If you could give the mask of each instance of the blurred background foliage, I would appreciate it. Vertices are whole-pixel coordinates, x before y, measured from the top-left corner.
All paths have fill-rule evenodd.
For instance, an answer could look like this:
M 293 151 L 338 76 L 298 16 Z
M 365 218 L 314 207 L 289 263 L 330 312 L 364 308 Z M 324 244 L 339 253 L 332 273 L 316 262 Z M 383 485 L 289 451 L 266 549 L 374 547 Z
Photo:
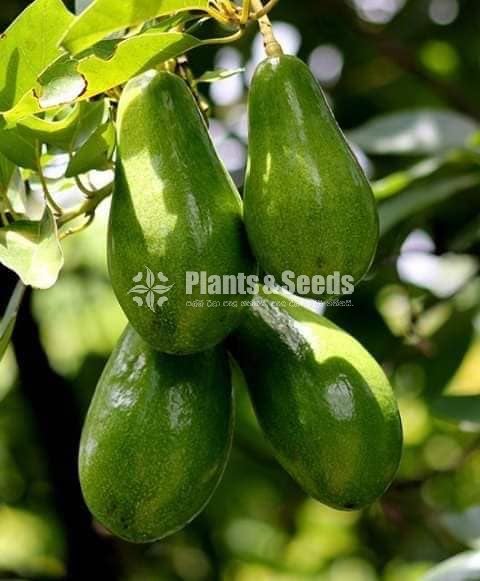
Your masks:
M 65 241 L 66 266 L 55 288 L 34 293 L 30 312 L 19 323 L 14 344 L 0 365 L 0 570 L 3 576 L 34 579 L 83 578 L 80 569 L 105 578 L 129 581 L 196 580 L 268 581 L 272 580 L 393 581 L 480 579 L 480 420 L 479 259 L 480 239 L 480 101 L 480 2 L 473 0 L 315 0 L 292 3 L 282 0 L 273 13 L 274 26 L 286 50 L 306 60 L 327 92 L 339 122 L 347 132 L 378 196 L 383 235 L 374 269 L 354 294 L 352 307 L 327 307 L 327 315 L 350 331 L 373 353 L 389 374 L 398 397 L 405 430 L 405 450 L 395 484 L 377 504 L 361 512 L 336 512 L 306 497 L 274 461 L 254 418 L 240 373 L 234 369 L 237 403 L 237 428 L 232 457 L 224 479 L 205 513 L 182 532 L 151 546 L 133 546 L 113 538 L 92 521 L 79 496 L 77 484 L 61 472 L 76 463 L 77 433 L 102 368 L 125 323 L 108 282 L 105 259 L 105 232 L 109 203 L 103 205 L 92 228 Z M 202 88 L 212 107 L 211 131 L 223 159 L 240 185 L 246 157 L 246 102 L 249 78 L 262 55 L 261 39 L 254 29 L 236 46 L 203 48 L 191 54 L 191 66 L 198 75 L 215 68 L 246 68 L 244 73 Z M 27 3 L 3 0 L 0 10 L 0 25 L 3 30 Z M 433 569 L 436 564 L 455 556 L 454 560 Z M 62 428 L 72 437 L 61 441 Z

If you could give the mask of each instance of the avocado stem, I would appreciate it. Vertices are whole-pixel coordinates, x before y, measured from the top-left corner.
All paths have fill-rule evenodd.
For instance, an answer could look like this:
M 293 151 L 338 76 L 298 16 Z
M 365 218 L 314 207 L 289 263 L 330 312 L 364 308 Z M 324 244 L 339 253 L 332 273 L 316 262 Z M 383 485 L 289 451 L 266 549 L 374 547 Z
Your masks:
M 255 10 L 263 15 L 258 18 L 258 21 L 261 33 L 264 39 L 264 45 L 267 56 L 272 57 L 278 57 L 284 54 L 281 46 L 274 34 L 271 22 L 267 14 L 262 14 L 265 9 L 261 0 L 251 0 L 252 5 Z

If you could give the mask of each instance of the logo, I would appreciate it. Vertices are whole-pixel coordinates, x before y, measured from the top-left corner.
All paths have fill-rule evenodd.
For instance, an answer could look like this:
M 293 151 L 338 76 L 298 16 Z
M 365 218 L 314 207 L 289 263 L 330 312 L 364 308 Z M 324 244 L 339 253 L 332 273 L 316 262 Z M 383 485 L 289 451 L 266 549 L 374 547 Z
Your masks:
M 135 284 L 128 292 L 128 294 L 138 295 L 132 297 L 134 302 L 140 307 L 147 306 L 152 312 L 156 312 L 156 306 L 161 307 L 169 299 L 165 296 L 157 296 L 166 294 L 174 285 L 165 286 L 165 284 L 157 284 L 157 278 L 160 283 L 168 283 L 169 278 L 159 271 L 156 278 L 154 273 L 146 266 L 145 283 L 142 285 L 144 273 L 140 272 L 131 279 Z

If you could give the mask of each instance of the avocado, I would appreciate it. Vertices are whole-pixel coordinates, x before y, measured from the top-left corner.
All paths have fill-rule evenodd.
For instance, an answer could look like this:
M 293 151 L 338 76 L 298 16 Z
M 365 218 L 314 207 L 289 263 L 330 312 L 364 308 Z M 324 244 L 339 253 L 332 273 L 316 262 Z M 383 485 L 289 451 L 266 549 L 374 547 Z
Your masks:
M 268 58 L 259 65 L 252 81 L 249 99 L 249 156 L 245 185 L 244 204 L 245 222 L 251 246 L 262 268 L 274 276 L 279 284 L 283 271 L 311 277 L 319 275 L 325 278 L 335 273 L 351 277 L 352 285 L 361 280 L 367 272 L 373 260 L 378 240 L 378 217 L 375 201 L 368 181 L 352 152 L 333 115 L 321 88 L 305 63 L 293 56 L 284 55 Z M 305 294 L 311 298 L 331 298 L 334 293 L 317 296 L 311 291 Z
M 110 358 L 100 379 L 88 412 L 81 439 L 79 457 L 79 470 L 81 486 L 86 503 L 99 522 L 116 535 L 131 542 L 150 542 L 174 533 L 192 520 L 207 504 L 222 476 L 230 451 L 233 426 L 232 393 L 228 357 L 223 347 L 218 347 L 202 353 L 181 357 L 164 354 L 152 350 L 129 325 Z
M 255 298 L 242 323 L 230 340 L 230 348 L 245 375 L 257 418 L 280 463 L 306 492 L 323 503 L 337 509 L 356 509 L 371 503 L 385 491 L 393 479 L 399 464 L 402 447 L 401 421 L 392 389 L 382 369 L 366 350 L 352 337 L 323 317 L 278 294 L 261 294 Z
M 226 294 L 201 293 L 199 284 L 192 286 L 191 293 L 187 295 L 186 272 L 205 273 L 219 277 L 251 272 L 253 265 L 243 225 L 241 200 L 234 184 L 216 153 L 205 123 L 192 94 L 184 80 L 171 73 L 150 71 L 128 83 L 121 96 L 118 113 L 118 156 L 108 235 L 108 261 L 112 285 L 117 298 L 130 323 L 151 346 L 163 352 L 175 354 L 188 354 L 205 350 L 221 342 L 238 324 L 242 309 L 236 293 Z

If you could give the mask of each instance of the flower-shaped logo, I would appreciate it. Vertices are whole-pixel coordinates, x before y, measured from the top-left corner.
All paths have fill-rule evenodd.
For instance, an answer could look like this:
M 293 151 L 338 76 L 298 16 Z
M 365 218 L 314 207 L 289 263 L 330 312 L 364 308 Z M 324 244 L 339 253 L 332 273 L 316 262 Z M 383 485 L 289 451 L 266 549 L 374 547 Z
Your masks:
M 142 285 L 144 273 L 140 272 L 131 279 L 135 284 L 128 292 L 128 294 L 134 294 L 133 300 L 139 307 L 146 306 L 153 312 L 155 312 L 155 306 L 161 307 L 169 299 L 165 296 L 161 296 L 157 299 L 157 295 L 163 295 L 169 291 L 174 285 L 165 286 L 162 284 L 156 284 L 156 278 L 153 272 L 147 267 L 145 267 L 146 271 L 145 280 L 145 284 Z M 162 283 L 168 283 L 168 279 L 161 271 L 157 275 L 158 280 Z

